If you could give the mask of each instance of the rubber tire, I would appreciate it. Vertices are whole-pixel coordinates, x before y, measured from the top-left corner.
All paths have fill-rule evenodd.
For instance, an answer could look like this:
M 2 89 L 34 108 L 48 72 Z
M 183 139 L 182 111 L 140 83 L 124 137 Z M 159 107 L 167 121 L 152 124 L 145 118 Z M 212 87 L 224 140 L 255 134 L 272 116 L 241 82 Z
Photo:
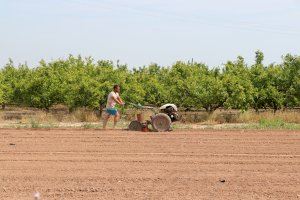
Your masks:
M 171 127 L 171 120 L 169 116 L 167 114 L 163 113 L 159 113 L 152 117 L 151 123 L 154 131 L 158 132 L 162 132 L 169 131 Z
M 128 127 L 129 130 L 132 131 L 142 131 L 143 126 L 139 121 L 135 120 L 136 121 L 131 121 Z

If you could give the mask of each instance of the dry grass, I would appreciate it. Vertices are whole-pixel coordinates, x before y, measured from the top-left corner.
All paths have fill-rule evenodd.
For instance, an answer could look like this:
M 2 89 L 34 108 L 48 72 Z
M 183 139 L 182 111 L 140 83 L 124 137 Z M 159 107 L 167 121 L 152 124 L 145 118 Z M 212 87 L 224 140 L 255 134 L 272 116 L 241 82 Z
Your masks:
M 235 110 L 217 110 L 211 114 L 204 111 L 202 112 L 182 112 L 182 121 L 188 123 L 196 123 L 214 125 L 214 124 L 233 123 L 258 123 L 262 120 L 266 119 L 271 120 L 281 120 L 287 123 L 296 123 L 300 124 L 300 110 L 294 110 L 278 111 L 275 113 L 271 110 L 262 111 L 258 113 L 252 110 L 246 111 L 247 112 L 242 112 Z
M 98 115 L 93 111 L 86 109 L 78 109 L 70 113 L 66 110 L 57 112 L 57 111 L 50 110 L 50 112 L 47 112 L 42 110 L 27 108 L 23 108 L 23 109 L 16 107 L 17 108 L 9 107 L 8 109 L 2 110 L 0 112 L 0 122 L 11 121 L 16 121 L 20 123 L 30 123 L 31 121 L 35 121 L 39 123 L 46 123 L 69 122 L 98 122 L 100 118 L 100 116 Z
M 264 119 L 273 120 L 281 120 L 287 123 L 296 123 L 300 124 L 300 112 L 297 110 L 289 110 L 287 111 L 278 111 L 275 113 L 271 111 L 268 111 L 257 113 L 253 111 L 250 111 L 242 113 L 239 116 L 237 122 L 246 123 L 257 123 Z
M 69 115 L 65 115 L 62 120 L 64 122 L 99 122 L 100 118 L 100 117 L 95 114 L 95 112 L 89 110 L 83 109 L 78 109 L 73 112 L 68 114 Z
M 101 117 L 99 112 L 81 108 L 70 113 L 67 108 L 61 106 L 59 109 L 54 109 L 47 112 L 41 110 L 28 108 L 9 108 L 4 110 L 0 110 L 0 122 L 2 125 L 14 124 L 21 127 L 25 126 L 33 128 L 46 127 L 56 127 L 60 124 L 82 124 L 83 128 L 99 128 L 101 125 Z M 205 125 L 212 126 L 222 124 L 258 124 L 262 127 L 280 127 L 287 124 L 300 124 L 300 110 L 293 110 L 279 111 L 274 114 L 272 110 L 262 111 L 258 113 L 252 110 L 244 112 L 242 112 L 235 110 L 218 110 L 210 114 L 204 111 L 198 112 L 181 112 L 182 116 L 182 123 L 178 123 L 178 127 L 185 125 L 191 126 L 196 125 L 207 126 Z M 131 110 L 127 110 L 122 116 L 122 122 L 118 123 L 123 127 L 127 127 L 129 121 L 134 120 L 137 113 L 142 111 Z M 145 121 L 148 120 L 153 113 L 148 110 L 143 111 Z

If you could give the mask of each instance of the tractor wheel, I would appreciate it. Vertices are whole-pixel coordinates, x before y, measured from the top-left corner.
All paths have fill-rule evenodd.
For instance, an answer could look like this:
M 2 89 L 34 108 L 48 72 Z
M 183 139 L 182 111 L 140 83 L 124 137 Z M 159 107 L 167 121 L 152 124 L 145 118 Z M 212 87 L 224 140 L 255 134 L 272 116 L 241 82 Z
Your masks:
M 153 129 L 158 132 L 162 132 L 170 130 L 171 125 L 171 121 L 170 117 L 167 114 L 161 113 L 158 114 L 152 117 L 152 121 L 151 121 Z
M 142 131 L 143 126 L 139 121 L 135 120 L 136 121 L 131 121 L 128 128 L 130 131 Z

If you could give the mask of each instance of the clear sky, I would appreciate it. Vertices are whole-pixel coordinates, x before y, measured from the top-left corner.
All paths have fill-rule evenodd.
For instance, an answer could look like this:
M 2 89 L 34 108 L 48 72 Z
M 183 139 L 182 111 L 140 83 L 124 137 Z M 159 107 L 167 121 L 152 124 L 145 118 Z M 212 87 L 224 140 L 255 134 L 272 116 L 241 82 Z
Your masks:
M 47 61 L 59 58 L 64 58 L 69 54 L 91 56 L 97 59 L 107 59 L 115 61 L 119 59 L 121 63 L 126 63 L 131 67 L 135 67 L 149 64 L 153 62 L 163 65 L 170 65 L 178 60 L 188 61 L 192 58 L 196 61 L 203 62 L 211 66 L 218 66 L 227 61 L 235 59 L 239 55 L 244 56 L 248 63 L 253 63 L 254 53 L 258 48 L 265 53 L 265 63 L 280 62 L 283 54 L 290 53 L 300 55 L 300 0 L 0 0 L 0 66 L 2 66 L 11 58 L 17 63 L 27 62 L 30 66 L 36 65 L 41 58 Z

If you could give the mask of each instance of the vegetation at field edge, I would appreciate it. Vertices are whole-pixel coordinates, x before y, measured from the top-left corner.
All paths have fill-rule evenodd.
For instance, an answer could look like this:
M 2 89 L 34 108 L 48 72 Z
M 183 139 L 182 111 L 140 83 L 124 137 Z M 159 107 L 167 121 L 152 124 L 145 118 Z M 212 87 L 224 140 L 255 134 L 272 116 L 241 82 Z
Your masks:
M 48 110 L 54 105 L 62 104 L 67 106 L 69 110 L 75 110 L 81 108 L 97 109 L 101 104 L 105 104 L 107 94 L 111 91 L 113 84 L 120 84 L 122 88 L 122 96 L 126 102 L 148 104 L 159 106 L 165 103 L 173 103 L 188 110 L 195 109 L 205 109 L 209 114 L 221 107 L 227 109 L 237 109 L 245 111 L 251 108 L 257 110 L 270 108 L 276 111 L 282 109 L 300 107 L 300 56 L 295 56 L 288 54 L 283 57 L 282 63 L 266 65 L 263 64 L 264 56 L 261 51 L 257 51 L 254 65 L 247 65 L 241 55 L 235 61 L 228 61 L 224 66 L 213 68 L 201 63 L 193 62 L 177 62 L 171 66 L 161 66 L 154 64 L 130 70 L 126 65 L 103 60 L 95 61 L 90 57 L 86 58 L 70 56 L 66 59 L 60 59 L 49 62 L 41 61 L 38 66 L 30 67 L 23 63 L 16 67 L 11 59 L 0 71 L 0 104 L 4 109 L 6 105 L 26 106 Z

